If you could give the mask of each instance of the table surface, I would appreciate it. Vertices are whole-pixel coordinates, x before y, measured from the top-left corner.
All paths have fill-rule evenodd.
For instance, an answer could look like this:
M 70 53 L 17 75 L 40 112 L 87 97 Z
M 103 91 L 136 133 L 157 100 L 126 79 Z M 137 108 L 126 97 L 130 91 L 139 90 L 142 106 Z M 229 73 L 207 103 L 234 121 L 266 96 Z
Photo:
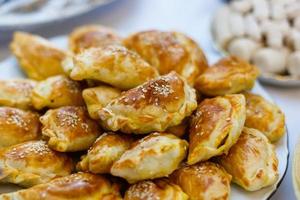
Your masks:
M 210 22 L 213 14 L 222 3 L 220 0 L 191 0 L 187 1 L 183 0 L 118 0 L 110 5 L 96 9 L 92 12 L 81 17 L 64 22 L 59 22 L 48 26 L 31 29 L 31 31 L 46 37 L 65 34 L 71 31 L 73 27 L 87 23 L 97 23 L 109 26 L 114 28 L 124 35 L 132 32 L 149 29 L 174 30 L 180 31 L 186 33 L 196 40 L 201 46 L 209 57 L 210 62 L 214 62 L 217 57 L 216 51 L 213 49 L 210 33 Z M 298 116 L 300 111 L 300 88 L 281 88 L 269 86 L 264 86 L 276 102 L 282 109 L 286 115 L 287 126 L 289 131 L 289 138 L 290 160 L 288 171 L 280 187 L 271 199 L 278 200 L 286 199 L 291 200 L 296 199 L 293 189 L 291 171 L 293 152 L 295 144 L 298 140 L 300 132 L 300 117 Z M 0 32 L 0 61 L 9 55 L 7 44 L 11 36 L 11 32 Z

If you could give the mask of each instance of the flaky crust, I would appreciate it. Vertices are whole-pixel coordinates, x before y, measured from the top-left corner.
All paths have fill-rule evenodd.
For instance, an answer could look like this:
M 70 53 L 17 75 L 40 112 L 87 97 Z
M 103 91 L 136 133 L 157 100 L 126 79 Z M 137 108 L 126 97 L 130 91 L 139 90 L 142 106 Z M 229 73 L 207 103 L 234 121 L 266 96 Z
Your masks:
M 187 80 L 189 84 L 193 85 L 196 79 L 208 66 L 207 60 L 203 52 L 199 46 L 190 38 L 182 33 L 176 32 L 166 32 L 154 30 L 138 32 L 124 39 L 123 42 L 126 47 L 135 51 L 141 55 L 144 59 L 152 65 L 158 68 L 160 74 L 166 74 L 174 70 Z
M 38 80 L 42 80 L 48 77 L 60 74 L 65 74 L 61 65 L 62 60 L 66 57 L 66 52 L 55 47 L 50 42 L 43 38 L 39 36 L 23 32 L 14 32 L 13 40 L 10 45 L 12 52 L 16 57 L 20 65 L 29 78 Z
M 119 159 L 125 151 L 129 149 L 133 141 L 133 139 L 126 135 L 117 134 L 112 132 L 108 132 L 101 135 L 96 141 L 90 149 L 89 149 L 87 154 L 82 157 L 80 162 L 77 165 L 77 169 L 83 171 L 88 171 L 94 173 L 110 173 L 110 170 L 113 163 Z
M 119 89 L 112 87 L 104 85 L 103 85 L 92 88 L 88 88 L 83 90 L 82 95 L 88 110 L 89 114 L 92 119 L 99 119 L 98 111 L 107 105 L 111 101 L 119 96 L 120 96 L 121 92 Z
M 190 199 L 188 197 L 182 190 L 179 186 L 172 183 L 168 180 L 168 179 L 164 178 L 162 179 L 158 179 L 151 181 L 150 180 L 142 181 L 130 186 L 128 190 L 126 191 L 124 200 L 143 200 L 147 199 L 155 200 L 153 199 L 166 200 L 186 200 Z
M 130 183 L 134 183 L 138 181 L 149 179 L 153 179 L 163 177 L 168 175 L 172 173 L 178 166 L 184 158 L 185 158 L 188 144 L 185 140 L 182 140 L 171 134 L 165 133 L 153 133 L 149 135 L 138 141 L 128 150 L 121 156 L 121 158 L 114 163 L 111 169 L 111 175 L 118 176 L 124 178 Z
M 234 56 L 223 58 L 211 67 L 206 70 L 203 74 L 198 77 L 195 84 L 195 88 L 205 95 L 212 96 L 217 96 L 221 95 L 238 93 L 242 91 L 250 90 L 254 85 L 255 81 L 259 74 L 259 69 L 245 61 L 244 61 Z
M 34 112 L 21 110 L 22 109 L 7 107 L 0 107 L 0 148 L 6 147 L 21 143 L 27 141 L 38 139 L 40 136 L 40 129 L 39 114 Z
M 279 140 L 283 136 L 285 132 L 285 117 L 283 113 L 278 106 L 268 101 L 261 96 L 256 94 L 250 93 L 244 93 L 246 100 L 247 115 L 246 116 L 245 126 L 250 128 L 254 128 L 259 130 L 266 135 L 271 142 L 275 142 Z
M 75 80 L 82 80 L 87 79 L 98 80 L 124 90 L 130 89 L 158 76 L 156 68 L 151 66 L 138 55 L 134 52 L 129 50 L 122 46 L 118 45 L 109 45 L 103 47 L 86 49 L 79 54 L 73 56 L 73 62 L 67 62 L 68 65 L 73 65 L 73 67 L 64 67 L 67 68 L 71 68 L 72 70 L 70 74 L 70 77 Z
M 210 162 L 202 162 L 195 165 L 189 166 L 185 166 L 177 170 L 171 174 L 170 178 L 172 182 L 179 185 L 186 194 L 189 195 L 190 200 L 206 200 L 210 199 L 219 200 L 228 200 L 230 196 L 230 187 L 231 177 L 224 169 L 224 168 L 217 164 Z
M 27 142 L 8 147 L 0 150 L 0 182 L 5 183 L 12 183 L 21 185 L 27 187 L 47 182 L 54 178 L 70 174 L 73 168 L 72 160 L 64 154 L 56 152 L 50 149 L 47 144 L 43 141 L 29 141 Z
M 120 130 L 125 133 L 132 133 L 143 134 L 155 131 L 163 131 L 170 127 L 180 124 L 185 117 L 190 115 L 197 106 L 195 90 L 188 85 L 184 79 L 180 77 L 177 73 L 172 72 L 170 73 L 150 81 L 140 86 L 122 93 L 120 97 L 112 101 L 106 106 L 98 112 L 102 124 L 106 129 L 114 131 Z
M 96 122 L 89 118 L 88 113 L 85 107 L 67 106 L 56 109 L 48 110 L 40 119 L 43 126 L 42 131 L 43 136 L 47 139 L 49 146 L 53 149 L 57 151 L 64 152 L 72 152 L 76 151 L 87 150 L 94 142 L 100 134 L 100 130 Z
M 103 26 L 90 24 L 91 25 L 86 25 L 78 27 L 72 31 L 68 38 L 69 40 L 69 48 L 70 48 L 72 52 L 76 54 L 81 52 L 82 50 L 87 49 L 93 47 L 97 47 L 114 44 L 121 44 L 121 39 L 114 30 L 111 29 Z
M 31 99 L 33 104 L 34 108 L 39 110 L 45 108 L 45 107 L 50 108 L 56 108 L 64 106 L 76 106 L 85 105 L 82 96 L 82 91 L 79 83 L 61 75 L 51 77 L 39 82 L 33 90 Z
M 196 112 L 192 117 L 190 128 L 190 132 L 189 136 L 190 142 L 188 160 L 188 164 L 194 164 L 200 161 L 208 160 L 210 158 L 225 153 L 235 144 L 239 137 L 244 126 L 246 115 L 246 102 L 244 96 L 241 94 L 235 94 L 231 95 L 227 95 L 204 100 L 200 104 Z
M 2 106 L 6 106 L 15 107 L 23 109 L 31 109 L 32 107 L 31 98 L 31 94 L 33 89 L 36 85 L 36 82 L 32 80 L 28 79 L 13 79 L 9 80 L 0 80 L 0 105 Z
M 120 200 L 122 199 L 119 192 L 118 185 L 111 182 L 103 176 L 86 173 L 79 172 L 71 175 L 55 179 L 47 183 L 38 185 L 28 189 L 20 190 L 16 192 L 5 194 L 0 195 L 0 200 L 58 200 L 116 200 Z
M 219 160 L 221 164 L 226 170 L 233 177 L 233 181 L 245 189 L 249 191 L 255 191 L 267 186 L 272 185 L 276 182 L 279 176 L 278 169 L 278 161 L 274 147 L 269 141 L 265 135 L 259 131 L 255 129 L 248 128 L 244 128 L 242 133 L 239 139 L 235 145 L 230 149 L 227 155 L 221 156 Z

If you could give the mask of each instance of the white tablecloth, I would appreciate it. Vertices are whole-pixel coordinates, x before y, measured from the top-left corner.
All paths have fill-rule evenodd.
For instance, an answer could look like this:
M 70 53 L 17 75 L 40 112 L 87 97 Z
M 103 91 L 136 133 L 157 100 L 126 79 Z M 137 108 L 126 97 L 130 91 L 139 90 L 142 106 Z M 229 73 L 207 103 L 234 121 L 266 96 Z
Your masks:
M 36 32 L 44 36 L 54 36 L 68 33 L 74 26 L 85 23 L 99 23 L 113 27 L 123 34 L 127 34 L 136 31 L 150 29 L 175 30 L 185 32 L 195 39 L 203 48 L 210 58 L 211 63 L 215 60 L 215 52 L 212 46 L 209 26 L 213 12 L 223 3 L 219 0 L 117 0 L 115 3 L 95 11 L 78 19 L 72 20 L 65 23 L 59 23 L 46 27 L 33 29 Z M 274 200 L 283 200 L 281 199 L 291 200 L 296 199 L 293 190 L 291 174 L 291 162 L 293 155 L 293 149 L 300 133 L 300 89 L 274 88 L 276 87 L 266 86 L 267 90 L 284 111 L 286 115 L 289 134 L 290 162 L 288 171 L 280 187 L 272 198 Z M 8 49 L 2 46 L 7 44 L 1 41 L 2 45 L 0 49 L 0 60 L 8 55 Z M 0 40 L 4 38 L 8 34 L 0 33 Z

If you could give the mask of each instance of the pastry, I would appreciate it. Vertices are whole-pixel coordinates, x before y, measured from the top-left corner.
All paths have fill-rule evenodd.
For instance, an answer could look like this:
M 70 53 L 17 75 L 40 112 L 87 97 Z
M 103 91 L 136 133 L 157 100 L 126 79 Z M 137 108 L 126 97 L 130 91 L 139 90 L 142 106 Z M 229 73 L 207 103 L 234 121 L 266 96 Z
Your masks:
M 251 191 L 256 191 L 260 189 L 274 184 L 277 180 L 279 176 L 278 167 L 278 161 L 274 147 L 269 141 L 265 135 L 259 131 L 255 129 L 248 128 L 244 128 L 242 133 L 236 144 L 230 149 L 227 155 L 224 155 L 219 158 L 219 161 L 228 173 L 232 175 L 233 181 L 234 182 L 242 187 L 246 190 Z
M 230 197 L 230 187 L 231 177 L 224 169 L 224 168 L 217 164 L 210 162 L 202 162 L 195 165 L 185 166 L 177 170 L 171 174 L 170 178 L 172 182 L 179 185 L 182 189 L 190 198 L 190 200 L 206 200 L 210 199 L 221 200 L 228 200 Z
M 195 84 L 195 88 L 205 95 L 212 96 L 216 96 L 228 94 L 238 93 L 242 91 L 249 90 L 253 87 L 256 79 L 259 74 L 258 69 L 254 66 L 245 61 L 233 56 L 231 57 L 223 58 L 211 67 L 206 70 L 203 74 L 198 77 Z
M 93 47 L 98 47 L 113 44 L 121 44 L 121 38 L 111 29 L 110 28 L 98 25 L 84 25 L 74 29 L 73 32 L 70 33 L 69 38 L 69 48 L 70 48 L 72 52 L 76 54 L 81 52 L 82 50 L 87 49 Z
M 129 50 L 122 46 L 118 45 L 110 45 L 106 46 L 87 49 L 78 54 L 74 56 L 72 62 L 63 63 L 70 65 L 69 67 L 65 66 L 65 68 L 71 69 L 70 77 L 74 80 L 81 80 L 88 79 L 97 80 L 111 85 L 117 88 L 125 90 L 130 89 L 158 76 L 156 68 L 151 66 L 138 55 L 134 52 Z
M 51 43 L 45 39 L 39 36 L 23 32 L 14 32 L 13 40 L 10 45 L 12 52 L 16 57 L 21 67 L 29 78 L 38 80 L 42 80 L 48 77 L 60 74 L 64 74 L 64 72 L 61 63 L 64 59 L 66 57 L 67 53 L 62 50 L 57 48 Z
M 283 113 L 278 106 L 268 101 L 261 96 L 256 94 L 250 93 L 244 93 L 246 100 L 246 117 L 245 126 L 251 128 L 257 129 L 264 133 L 271 142 L 276 142 L 282 137 L 285 132 L 285 117 Z
M 105 85 L 101 85 L 96 87 L 84 89 L 82 93 L 83 98 L 87 107 L 89 114 L 92 119 L 99 119 L 98 111 L 107 105 L 111 101 L 119 96 L 120 96 L 121 92 L 119 89 Z
M 32 140 L 37 140 L 40 136 L 40 131 L 39 114 L 31 111 L 24 111 L 20 109 L 16 108 L 6 107 L 0 107 L 0 149 L 4 147 L 12 146 L 13 145 Z
M 27 142 L 4 148 L 0 150 L 0 182 L 5 183 L 12 183 L 27 187 L 47 182 L 54 178 L 64 176 L 70 174 L 73 168 L 72 160 L 65 155 L 66 154 L 56 152 L 50 149 L 47 144 L 43 141 L 29 141 Z
M 36 82 L 32 80 L 28 79 L 13 79 L 11 80 L 0 80 L 0 106 L 7 106 L 19 108 L 24 109 L 31 109 L 32 107 L 31 98 L 31 94 L 33 89 L 36 85 Z
M 147 82 L 142 85 L 122 93 L 121 96 L 112 101 L 98 112 L 102 126 L 109 130 L 115 131 L 119 130 L 125 133 L 130 133 L 143 134 L 155 131 L 163 131 L 170 127 L 180 124 L 185 117 L 190 115 L 197 106 L 195 90 L 188 85 L 185 80 L 180 77 L 177 73 L 173 72 L 168 74 Z
M 41 184 L 28 189 L 25 189 L 10 193 L 0 195 L 0 200 L 45 200 L 43 199 L 52 200 L 122 200 L 117 184 L 113 183 L 103 176 L 86 173 L 78 172 L 80 173 L 73 174 L 63 177 L 55 179 L 47 183 Z
M 57 151 L 64 152 L 72 152 L 77 151 L 86 150 L 93 144 L 96 139 L 100 134 L 100 131 L 97 123 L 88 117 L 88 113 L 85 107 L 67 106 L 56 109 L 48 110 L 40 119 L 43 126 L 42 130 L 42 134 L 48 143 L 49 147 Z
M 200 161 L 208 160 L 212 157 L 226 153 L 235 144 L 239 137 L 244 126 L 246 115 L 246 102 L 244 96 L 240 94 L 235 94 L 233 95 L 229 95 L 221 96 L 209 99 L 206 99 L 200 103 L 195 113 L 192 117 L 190 126 L 189 141 L 190 141 L 188 159 L 188 164 L 194 164 Z
M 84 105 L 84 101 L 83 101 L 81 88 L 78 82 L 76 82 L 62 75 L 52 77 L 48 78 L 38 83 L 36 87 L 33 90 L 31 99 L 33 104 L 34 108 L 40 110 L 46 107 L 49 108 L 56 108 L 64 106 L 77 106 Z
M 188 200 L 189 198 L 182 190 L 179 186 L 172 183 L 167 179 L 163 179 L 159 179 L 151 181 L 150 180 L 142 181 L 130 186 L 128 190 L 126 191 L 124 200 L 144 200 L 148 199 L 155 200 L 153 199 L 166 200 Z
M 133 139 L 126 135 L 117 134 L 112 132 L 108 132 L 101 135 L 91 147 L 88 151 L 86 155 L 83 156 L 81 160 L 77 165 L 77 169 L 84 171 L 88 171 L 94 173 L 110 173 L 110 169 L 114 162 L 118 160 L 125 151 L 129 149 L 133 141 Z
M 171 134 L 165 133 L 153 133 L 138 141 L 117 160 L 113 165 L 111 169 L 111 173 L 112 175 L 121 177 L 125 179 L 130 183 L 134 183 L 138 181 L 149 179 L 153 179 L 162 177 L 166 176 L 170 174 L 178 167 L 180 163 L 185 157 L 187 149 L 188 143 L 184 140 L 182 140 Z
M 137 52 L 148 62 L 153 66 L 157 67 L 160 74 L 166 74 L 174 70 L 187 80 L 189 84 L 193 85 L 196 79 L 208 66 L 207 60 L 203 52 L 199 46 L 192 39 L 185 35 L 181 33 L 177 32 L 166 32 L 155 30 L 146 31 L 138 32 L 129 36 L 125 38 L 123 42 L 126 47 Z

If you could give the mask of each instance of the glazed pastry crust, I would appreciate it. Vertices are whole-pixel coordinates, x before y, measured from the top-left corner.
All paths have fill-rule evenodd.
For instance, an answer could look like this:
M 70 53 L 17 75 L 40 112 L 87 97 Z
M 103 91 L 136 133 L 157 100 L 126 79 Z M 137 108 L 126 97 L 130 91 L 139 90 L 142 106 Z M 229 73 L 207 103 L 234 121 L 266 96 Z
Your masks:
M 79 83 L 72 80 L 62 75 L 57 75 L 59 76 L 54 76 L 44 80 L 38 83 L 37 85 L 33 90 L 31 99 L 33 104 L 34 108 L 40 110 L 46 107 L 51 108 L 56 108 L 64 106 L 76 106 L 85 105 L 82 96 L 82 91 Z
M 168 199 L 177 200 L 188 200 L 189 198 L 182 190 L 179 186 L 172 183 L 167 179 L 165 178 L 163 179 L 158 179 L 151 181 L 150 180 L 142 181 L 130 186 L 128 190 L 126 191 L 124 200 L 140 200 L 151 199 L 170 200 Z
M 57 151 L 64 152 L 71 152 L 85 150 L 89 148 L 100 134 L 100 131 L 97 123 L 89 118 L 87 111 L 84 107 L 68 106 L 56 109 L 48 110 L 40 119 L 43 126 L 42 131 L 43 136 L 47 139 L 49 146 L 53 149 Z
M 255 81 L 259 74 L 259 69 L 245 61 L 242 60 L 236 57 L 232 56 L 233 57 L 227 57 L 220 60 L 215 64 L 211 67 L 206 70 L 203 74 L 198 77 L 195 84 L 195 88 L 205 95 L 210 96 L 217 96 L 221 95 L 238 93 L 242 91 L 250 90 L 254 85 Z
M 140 86 L 122 93 L 120 97 L 112 101 L 106 106 L 98 112 L 102 126 L 109 130 L 115 131 L 119 130 L 125 133 L 130 133 L 143 134 L 155 131 L 163 131 L 170 127 L 180 124 L 185 117 L 190 115 L 197 106 L 195 90 L 188 85 L 185 80 L 180 77 L 177 73 L 172 72 L 170 73 L 150 81 Z
M 138 141 L 128 150 L 114 163 L 111 169 L 111 175 L 118 176 L 124 178 L 130 183 L 134 183 L 138 181 L 149 179 L 153 179 L 163 177 L 168 175 L 172 173 L 178 166 L 184 158 L 185 158 L 188 144 L 185 140 L 182 140 L 171 134 L 165 133 L 153 133 L 149 135 Z
M 179 169 L 172 173 L 170 177 L 171 181 L 180 186 L 185 193 L 189 196 L 191 200 L 204 200 L 209 199 L 224 200 L 228 200 L 230 197 L 230 189 L 231 175 L 228 174 L 223 167 L 215 163 L 209 162 L 202 162 L 195 165 L 189 166 L 185 166 Z
M 83 98 L 87 107 L 89 114 L 92 119 L 99 119 L 98 111 L 107 105 L 111 101 L 119 96 L 120 96 L 121 92 L 119 89 L 104 85 L 102 85 L 97 87 L 84 89 L 82 93 Z
M 94 25 L 90 24 L 92 25 L 86 25 L 78 27 L 69 35 L 69 48 L 70 48 L 72 52 L 76 54 L 81 52 L 82 50 L 87 49 L 93 47 L 97 47 L 114 44 L 121 44 L 121 39 L 114 30 L 110 29 L 110 28 L 98 25 Z
M 67 67 L 72 69 L 70 76 L 72 79 L 77 80 L 89 79 L 101 81 L 103 82 L 124 90 L 130 89 L 158 76 L 156 68 L 151 66 L 146 62 L 137 54 L 134 52 L 129 50 L 122 46 L 118 45 L 109 45 L 103 47 L 87 49 L 73 57 L 73 63 L 67 63 L 74 66 Z
M 5 183 L 12 183 L 27 187 L 47 182 L 54 178 L 64 176 L 70 174 L 73 168 L 72 160 L 64 154 L 56 152 L 50 149 L 44 141 L 29 141 L 24 143 L 18 144 L 10 147 L 4 148 L 0 150 L 0 182 Z
M 108 179 L 103 176 L 80 172 L 78 173 L 55 179 L 47 183 L 38 185 L 28 189 L 20 190 L 16 192 L 4 194 L 0 195 L 0 200 L 45 200 L 43 199 L 52 200 L 101 200 L 122 200 L 119 190 L 118 185 L 109 181 Z
M 260 189 L 274 184 L 277 180 L 279 176 L 278 169 L 278 161 L 274 147 L 269 141 L 265 135 L 259 131 L 255 129 L 248 128 L 244 128 L 242 133 L 239 139 L 235 145 L 230 149 L 227 155 L 221 156 L 219 160 L 221 164 L 229 174 L 231 174 L 233 178 L 233 181 L 245 189 L 249 191 L 256 191 Z
M 27 75 L 30 78 L 38 80 L 42 80 L 48 77 L 60 74 L 65 74 L 61 65 L 62 60 L 66 57 L 66 52 L 55 47 L 50 42 L 43 38 L 39 36 L 23 32 L 15 32 L 14 34 L 12 43 L 10 45 L 13 54 L 15 55 L 19 62 L 21 67 Z
M 87 155 L 84 155 L 81 160 L 77 165 L 77 169 L 84 171 L 88 171 L 94 173 L 110 173 L 110 169 L 114 162 L 118 160 L 125 151 L 129 149 L 133 141 L 133 139 L 126 135 L 122 135 L 111 132 L 103 134 L 97 139 L 93 145 L 88 151 Z
M 188 164 L 194 164 L 200 161 L 208 160 L 212 157 L 225 153 L 235 144 L 239 137 L 244 126 L 246 115 L 246 102 L 244 96 L 241 94 L 235 94 L 231 95 L 227 95 L 204 100 L 200 104 L 196 112 L 192 118 L 190 128 L 190 132 L 189 136 L 190 142 L 188 160 Z
M 166 74 L 174 70 L 187 80 L 189 84 L 193 85 L 196 79 L 208 66 L 207 60 L 203 52 L 199 46 L 190 38 L 182 33 L 176 32 L 165 32 L 154 30 L 150 30 L 136 33 L 124 39 L 123 42 L 126 47 L 135 51 L 141 55 L 144 59 L 152 65 L 157 67 L 160 74 Z
M 32 107 L 31 98 L 31 94 L 33 89 L 36 85 L 36 82 L 32 80 L 28 79 L 14 79 L 10 80 L 0 80 L 0 105 L 2 106 L 6 106 L 19 108 L 24 109 L 31 109 Z
M 39 114 L 29 111 L 24 111 L 20 109 L 16 108 L 6 107 L 0 107 L 0 149 L 6 147 L 21 143 L 27 141 L 38 139 L 40 136 L 40 129 Z
M 245 126 L 251 128 L 257 129 L 266 135 L 271 142 L 275 142 L 279 140 L 283 136 L 285 132 L 285 117 L 283 113 L 278 106 L 268 101 L 261 96 L 256 94 L 248 93 L 244 93 L 246 100 L 247 115 L 246 116 Z

